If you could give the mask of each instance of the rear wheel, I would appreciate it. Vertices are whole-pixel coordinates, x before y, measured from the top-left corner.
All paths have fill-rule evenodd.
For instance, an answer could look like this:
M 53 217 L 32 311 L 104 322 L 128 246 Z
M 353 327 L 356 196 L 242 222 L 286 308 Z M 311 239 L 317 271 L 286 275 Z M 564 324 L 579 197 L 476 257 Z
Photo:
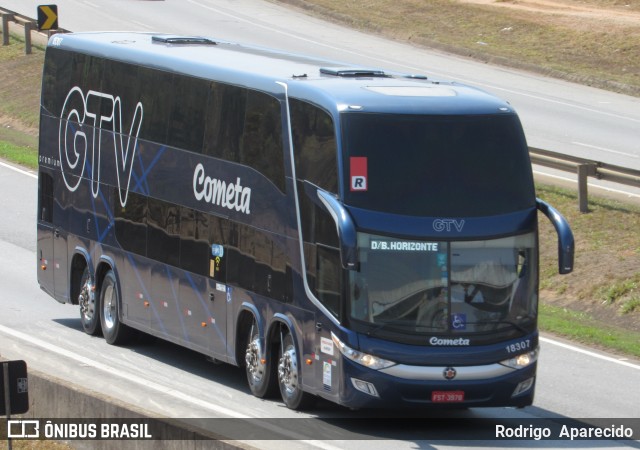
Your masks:
M 275 395 L 277 391 L 277 377 L 275 373 L 275 366 L 272 361 L 272 354 L 265 345 L 265 352 L 263 352 L 260 340 L 257 323 L 253 320 L 248 334 L 248 338 L 245 356 L 245 365 L 248 384 L 253 395 L 260 398 L 267 398 Z
M 95 290 L 95 286 L 88 267 L 85 268 L 80 281 L 80 291 L 78 296 L 78 300 L 81 322 L 84 332 L 90 335 L 97 335 L 100 331 L 100 311 L 97 300 Z
M 117 280 L 113 271 L 109 270 L 103 279 L 100 294 L 100 306 L 101 312 L 100 317 L 103 334 L 107 343 L 114 345 L 120 345 L 126 343 L 132 336 L 133 330 L 123 324 L 120 320 L 119 313 L 120 305 Z
M 308 408 L 312 406 L 316 398 L 310 394 L 303 391 L 300 380 L 301 376 L 298 357 L 294 341 L 291 334 L 288 331 L 283 337 L 281 345 L 281 353 L 278 366 L 278 378 L 280 391 L 283 401 L 288 408 L 296 410 L 300 410 Z

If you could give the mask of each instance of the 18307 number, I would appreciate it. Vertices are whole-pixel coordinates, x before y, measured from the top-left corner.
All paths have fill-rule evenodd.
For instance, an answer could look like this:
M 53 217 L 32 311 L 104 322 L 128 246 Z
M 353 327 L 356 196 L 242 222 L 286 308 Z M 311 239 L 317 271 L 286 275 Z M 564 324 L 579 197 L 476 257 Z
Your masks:
M 505 347 L 506 351 L 511 354 L 520 352 L 528 349 L 531 347 L 531 343 L 530 339 L 527 339 L 522 341 L 510 344 Z

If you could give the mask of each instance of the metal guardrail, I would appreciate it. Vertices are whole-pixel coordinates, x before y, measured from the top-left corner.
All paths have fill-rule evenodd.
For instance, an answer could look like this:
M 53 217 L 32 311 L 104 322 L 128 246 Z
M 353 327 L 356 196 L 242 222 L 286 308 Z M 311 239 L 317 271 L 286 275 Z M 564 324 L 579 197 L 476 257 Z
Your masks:
M 37 25 L 37 21 L 31 18 L 0 7 L 0 14 L 2 18 L 2 28 L 3 46 L 9 45 L 9 23 L 13 22 L 24 29 L 25 49 L 25 54 L 32 54 L 32 32 L 36 32 L 47 40 L 52 34 L 68 32 L 61 28 L 54 30 L 43 32 L 39 31 Z
M 588 177 L 592 177 L 597 179 L 640 188 L 640 170 L 636 170 L 628 168 L 577 157 L 562 154 L 545 150 L 530 147 L 529 150 L 531 161 L 534 164 L 552 168 L 568 172 L 576 173 L 578 178 L 578 191 L 579 207 L 580 211 L 584 213 L 588 212 Z

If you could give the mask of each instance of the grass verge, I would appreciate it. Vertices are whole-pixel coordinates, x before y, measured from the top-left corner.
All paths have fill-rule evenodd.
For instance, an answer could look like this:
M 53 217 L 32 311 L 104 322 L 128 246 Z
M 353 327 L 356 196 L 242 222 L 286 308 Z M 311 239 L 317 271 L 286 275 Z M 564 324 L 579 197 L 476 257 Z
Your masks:
M 0 158 L 9 160 L 35 170 L 38 166 L 38 152 L 36 148 L 24 146 L 17 146 L 7 142 L 0 141 Z
M 640 359 L 640 333 L 622 329 L 612 326 L 607 326 L 587 313 L 546 304 L 541 304 L 539 310 L 539 326 L 541 331 L 559 335 L 584 344 L 609 350 L 618 353 L 631 356 Z

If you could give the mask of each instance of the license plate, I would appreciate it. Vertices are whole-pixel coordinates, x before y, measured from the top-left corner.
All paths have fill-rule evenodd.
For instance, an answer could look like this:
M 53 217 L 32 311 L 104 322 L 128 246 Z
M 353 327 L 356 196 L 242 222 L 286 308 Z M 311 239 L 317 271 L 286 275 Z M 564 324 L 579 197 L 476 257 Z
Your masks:
M 460 402 L 464 401 L 464 391 L 432 391 L 432 402 L 437 403 L 453 403 Z

